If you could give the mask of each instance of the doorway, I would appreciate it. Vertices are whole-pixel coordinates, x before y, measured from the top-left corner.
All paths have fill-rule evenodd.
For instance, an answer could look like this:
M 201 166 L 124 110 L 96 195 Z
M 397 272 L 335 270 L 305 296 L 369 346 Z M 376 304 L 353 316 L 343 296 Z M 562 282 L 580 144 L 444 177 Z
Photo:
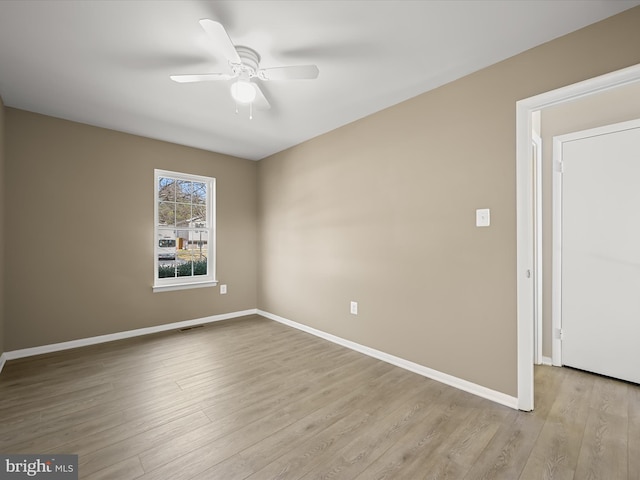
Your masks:
M 536 314 L 536 300 L 541 296 L 535 279 L 540 278 L 541 273 L 534 259 L 539 258 L 541 245 L 536 240 L 536 224 L 539 220 L 540 211 L 535 208 L 535 197 L 542 192 L 536 192 L 531 154 L 533 117 L 533 112 L 619 87 L 640 82 L 640 64 L 631 67 L 522 100 L 516 103 L 516 164 L 517 182 L 516 186 L 517 204 L 517 337 L 518 406 L 520 410 L 528 411 L 534 409 L 534 360 L 537 356 L 534 347 L 535 332 L 539 325 L 535 322 Z

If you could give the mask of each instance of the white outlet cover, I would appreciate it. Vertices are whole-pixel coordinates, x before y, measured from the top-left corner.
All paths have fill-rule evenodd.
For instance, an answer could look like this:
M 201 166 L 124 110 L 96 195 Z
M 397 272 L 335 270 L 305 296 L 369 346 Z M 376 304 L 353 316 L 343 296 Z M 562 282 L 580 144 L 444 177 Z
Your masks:
M 477 209 L 476 212 L 476 226 L 479 227 L 486 227 L 490 226 L 490 209 Z
M 227 292 L 227 285 L 225 284 L 221 284 L 220 287 L 220 294 L 226 294 Z

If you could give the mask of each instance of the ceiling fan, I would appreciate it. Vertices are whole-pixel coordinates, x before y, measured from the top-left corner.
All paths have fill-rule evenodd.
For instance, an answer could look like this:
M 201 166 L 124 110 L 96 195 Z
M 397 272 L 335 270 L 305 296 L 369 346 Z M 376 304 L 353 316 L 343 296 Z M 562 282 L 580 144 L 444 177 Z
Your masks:
M 248 104 L 250 108 L 250 118 L 252 118 L 252 108 L 255 103 L 256 108 L 269 109 L 270 105 L 255 80 L 270 81 L 308 79 L 314 79 L 318 77 L 319 71 L 317 65 L 301 65 L 266 68 L 259 68 L 260 56 L 255 50 L 248 47 L 234 45 L 221 23 L 208 19 L 198 21 L 220 53 L 228 62 L 231 73 L 213 73 L 174 75 L 169 76 L 173 81 L 181 83 L 210 81 L 227 80 L 235 79 L 230 88 L 231 95 L 236 102 L 236 114 L 237 112 L 237 104 Z

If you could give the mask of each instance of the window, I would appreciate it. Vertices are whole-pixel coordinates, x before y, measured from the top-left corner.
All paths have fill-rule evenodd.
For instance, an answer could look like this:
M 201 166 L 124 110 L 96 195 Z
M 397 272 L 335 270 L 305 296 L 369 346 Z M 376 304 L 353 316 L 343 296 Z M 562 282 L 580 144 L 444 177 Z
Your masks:
M 154 292 L 216 285 L 215 268 L 215 229 L 214 218 L 215 178 L 159 170 L 155 170 L 154 247 Z

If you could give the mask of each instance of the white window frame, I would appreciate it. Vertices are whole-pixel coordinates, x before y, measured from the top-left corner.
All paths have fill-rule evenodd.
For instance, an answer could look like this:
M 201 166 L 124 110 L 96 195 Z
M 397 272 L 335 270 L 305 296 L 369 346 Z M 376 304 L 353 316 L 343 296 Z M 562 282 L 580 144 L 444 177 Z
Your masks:
M 216 178 L 171 171 L 154 169 L 154 253 L 153 262 L 154 274 L 153 293 L 158 292 L 216 286 L 218 282 L 216 278 L 216 237 L 215 192 Z M 158 239 L 160 227 L 159 222 L 159 181 L 160 177 L 168 177 L 178 180 L 199 182 L 207 184 L 207 196 L 206 200 L 207 220 L 209 234 L 207 240 L 207 275 L 181 277 L 159 278 L 158 273 L 158 266 L 159 244 Z

